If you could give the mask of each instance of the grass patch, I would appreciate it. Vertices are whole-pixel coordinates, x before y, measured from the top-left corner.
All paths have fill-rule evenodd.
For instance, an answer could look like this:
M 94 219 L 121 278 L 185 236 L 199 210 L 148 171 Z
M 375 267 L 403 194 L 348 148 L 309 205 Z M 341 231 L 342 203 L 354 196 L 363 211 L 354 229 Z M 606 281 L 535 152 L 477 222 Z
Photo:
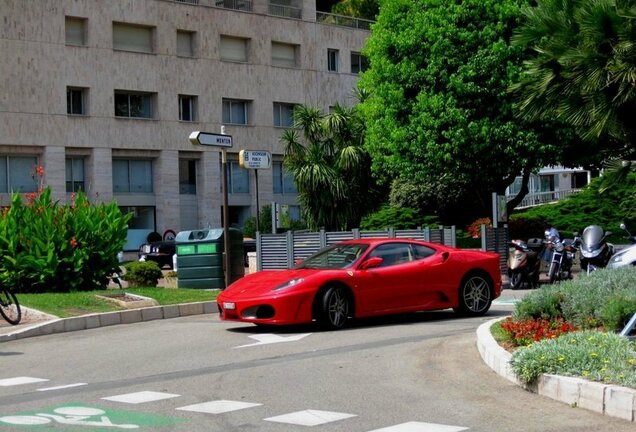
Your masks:
M 185 288 L 174 289 L 158 287 L 150 287 L 146 288 L 131 288 L 123 290 L 110 289 L 83 292 L 63 293 L 18 294 L 18 299 L 21 305 L 63 318 L 94 313 L 110 312 L 125 309 L 109 301 L 97 298 L 96 295 L 108 295 L 126 292 L 154 299 L 161 305 L 167 305 L 215 300 L 218 295 L 219 290 L 183 289 Z

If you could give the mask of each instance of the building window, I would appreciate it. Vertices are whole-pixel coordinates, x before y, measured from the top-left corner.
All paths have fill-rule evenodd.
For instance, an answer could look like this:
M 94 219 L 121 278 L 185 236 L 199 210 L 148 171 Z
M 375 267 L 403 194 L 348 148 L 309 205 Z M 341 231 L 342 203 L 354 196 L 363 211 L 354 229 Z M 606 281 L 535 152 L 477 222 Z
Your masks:
M 66 16 L 65 19 L 65 40 L 67 45 L 86 46 L 86 24 L 87 20 L 83 18 L 70 17 Z
M 177 55 L 183 57 L 194 57 L 194 32 L 179 30 L 177 30 Z
M 188 121 L 192 122 L 196 120 L 196 96 L 179 95 L 179 119 L 182 121 Z
M 154 53 L 153 42 L 153 27 L 113 22 L 113 49 L 118 50 L 146 53 Z
M 351 52 L 351 73 L 358 74 L 365 71 L 368 67 L 366 58 L 358 52 Z
M 299 46 L 292 44 L 277 42 L 272 42 L 271 48 L 272 50 L 272 66 L 289 67 L 293 68 L 298 67 L 298 56 Z
M 196 160 L 190 159 L 179 159 L 179 182 L 180 194 L 196 194 Z
M 248 48 L 247 39 L 235 37 L 221 35 L 220 40 L 220 59 L 224 61 L 240 62 L 245 63 L 248 61 L 247 48 Z
M 113 193 L 123 193 L 127 192 L 134 193 L 153 193 L 152 170 L 152 160 L 123 159 L 113 159 Z
M 85 190 L 84 163 L 84 159 L 77 157 L 66 158 L 66 192 L 76 192 Z
M 120 91 L 116 90 L 114 98 L 115 100 L 115 116 L 118 117 L 141 118 L 153 118 L 153 94 L 151 93 Z
M 276 127 L 293 127 L 293 112 L 295 105 L 293 104 L 274 102 L 273 107 L 273 125 Z
M 333 72 L 338 72 L 339 64 L 339 51 L 335 49 L 328 49 L 327 51 L 328 63 L 328 71 Z
M 249 187 L 249 170 L 241 168 L 238 162 L 230 162 L 226 165 L 228 172 L 228 193 L 236 194 L 241 193 L 241 194 L 245 193 L 246 194 L 250 192 Z
M 25 193 L 26 192 L 35 192 L 38 188 L 39 179 L 35 172 L 37 161 L 37 157 L 21 156 L 0 156 L 0 192 L 6 193 L 17 192 Z
M 247 107 L 248 103 L 247 101 L 227 99 L 223 99 L 222 104 L 222 122 L 226 124 L 241 124 L 245 125 L 248 124 L 248 116 Z
M 293 176 L 284 168 L 282 162 L 273 162 L 272 166 L 273 182 L 273 194 L 297 194 L 297 189 L 294 180 Z
M 67 87 L 67 114 L 74 115 L 86 115 L 85 100 L 86 89 L 80 88 Z

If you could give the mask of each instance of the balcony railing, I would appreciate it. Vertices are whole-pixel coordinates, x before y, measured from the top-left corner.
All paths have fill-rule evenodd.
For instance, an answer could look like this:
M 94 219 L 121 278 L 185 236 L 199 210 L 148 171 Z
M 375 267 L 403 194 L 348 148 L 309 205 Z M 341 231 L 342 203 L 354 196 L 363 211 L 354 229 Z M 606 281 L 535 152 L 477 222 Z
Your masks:
M 199 4 L 199 0 L 174 0 L 175 2 L 179 3 L 196 4 L 194 5 Z
M 252 0 L 216 0 L 215 5 L 217 7 L 252 12 Z
M 366 30 L 370 30 L 370 26 L 375 22 L 373 21 L 360 18 L 338 15 L 322 12 L 316 12 L 316 21 L 325 24 L 329 24 L 333 25 L 349 27 Z
M 300 19 L 302 18 L 302 8 L 288 5 L 282 5 L 273 3 L 269 3 L 269 13 L 270 15 Z
M 530 193 L 524 197 L 522 201 L 516 207 L 516 209 L 520 209 L 556 202 L 570 195 L 580 192 L 580 189 L 571 189 L 567 190 L 563 190 L 543 192 L 538 192 Z M 506 200 L 510 201 L 516 195 L 508 195 Z

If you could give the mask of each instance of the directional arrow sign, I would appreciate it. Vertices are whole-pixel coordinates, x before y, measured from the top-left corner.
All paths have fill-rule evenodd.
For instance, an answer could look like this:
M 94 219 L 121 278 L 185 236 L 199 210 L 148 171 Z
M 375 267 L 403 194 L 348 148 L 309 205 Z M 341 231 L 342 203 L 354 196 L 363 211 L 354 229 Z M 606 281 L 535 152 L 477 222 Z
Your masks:
M 239 153 L 239 165 L 244 168 L 251 169 L 267 169 L 271 168 L 271 154 L 266 151 L 259 151 L 241 150 Z
M 193 144 L 198 145 L 214 146 L 223 147 L 232 147 L 232 138 L 230 135 L 216 134 L 205 132 L 198 131 L 194 131 L 190 134 L 189 139 Z
M 256 340 L 256 343 L 248 344 L 240 346 L 234 348 L 240 348 L 259 345 L 271 344 L 276 343 L 297 341 L 306 337 L 312 333 L 307 333 L 305 334 L 299 334 L 286 337 L 273 334 L 261 334 L 249 336 L 251 338 Z

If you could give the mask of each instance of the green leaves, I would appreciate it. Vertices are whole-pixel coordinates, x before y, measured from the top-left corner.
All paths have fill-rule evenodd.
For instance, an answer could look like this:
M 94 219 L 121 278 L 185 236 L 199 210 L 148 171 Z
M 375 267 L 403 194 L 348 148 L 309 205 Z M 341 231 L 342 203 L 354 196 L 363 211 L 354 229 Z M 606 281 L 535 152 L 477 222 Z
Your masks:
M 21 292 L 61 292 L 90 290 L 102 287 L 108 276 L 118 264 L 116 254 L 121 250 L 126 238 L 128 215 L 123 216 L 115 203 L 92 205 L 84 194 L 79 193 L 73 203 L 64 205 L 51 201 L 51 191 L 48 187 L 38 196 L 30 196 L 26 205 L 19 194 L 12 195 L 12 205 L 0 218 L 0 282 L 12 289 Z

